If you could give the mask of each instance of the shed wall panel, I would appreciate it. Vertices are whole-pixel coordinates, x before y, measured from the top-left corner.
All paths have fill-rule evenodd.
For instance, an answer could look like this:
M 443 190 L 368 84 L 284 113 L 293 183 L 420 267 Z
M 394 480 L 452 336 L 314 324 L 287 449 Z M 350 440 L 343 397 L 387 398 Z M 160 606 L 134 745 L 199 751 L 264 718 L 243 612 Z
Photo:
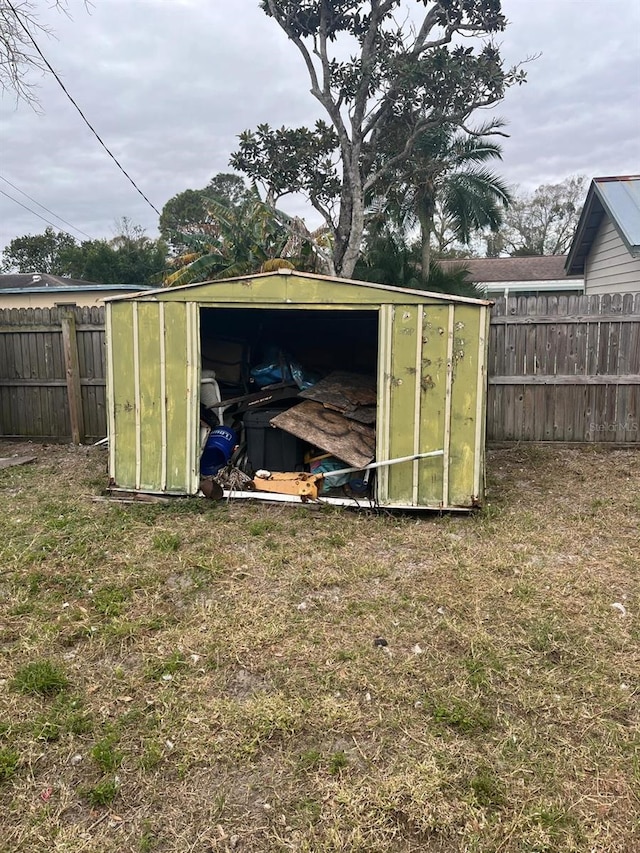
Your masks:
M 416 351 L 418 331 L 418 316 L 422 306 L 414 305 L 395 305 L 392 312 L 393 322 L 391 357 L 391 367 L 389 379 L 391 394 L 389 455 L 391 459 L 412 455 L 415 451 L 414 435 L 416 423 L 415 401 L 416 397 L 416 387 L 420 381 L 419 370 L 416 364 Z M 414 462 L 403 462 L 389 467 L 389 497 L 392 503 L 411 505 L 413 501 Z
M 110 473 L 118 485 L 124 488 L 135 488 L 136 472 L 136 385 L 134 377 L 134 351 L 133 328 L 134 302 L 119 302 L 112 305 L 111 326 L 110 357 L 113 369 L 112 387 L 113 391 L 113 411 L 114 433 L 109 439 L 113 444 L 111 451 L 114 469 Z
M 449 305 L 442 305 L 425 306 L 422 334 L 421 388 L 420 452 L 443 449 L 445 445 L 445 413 L 447 398 L 447 330 L 449 311 Z M 443 475 L 444 457 L 436 457 L 432 459 L 422 460 L 419 464 L 419 487 L 418 504 L 439 507 L 443 499 L 444 473 Z
M 475 454 L 481 450 L 476 447 L 478 421 L 482 414 L 477 393 L 478 388 L 479 352 L 479 339 L 484 337 L 484 317 L 477 308 L 463 305 L 455 305 L 454 317 L 453 377 L 451 407 L 451 435 L 449 465 L 449 505 L 454 506 L 467 506 L 471 503 L 474 490 L 474 470 Z
M 138 318 L 138 346 L 140 419 L 141 431 L 140 447 L 141 451 L 140 470 L 140 488 L 157 489 L 161 480 L 163 447 L 162 434 L 162 417 L 161 410 L 163 403 L 161 388 L 161 357 L 160 339 L 164 332 L 159 323 L 159 308 L 157 304 L 139 303 Z
M 187 331 L 187 312 L 185 304 L 169 302 L 165 306 L 164 323 L 166 362 L 166 420 L 167 442 L 167 490 L 190 492 L 187 472 L 191 462 L 187 457 L 187 436 L 190 429 L 188 407 L 189 398 L 188 377 L 189 349 Z

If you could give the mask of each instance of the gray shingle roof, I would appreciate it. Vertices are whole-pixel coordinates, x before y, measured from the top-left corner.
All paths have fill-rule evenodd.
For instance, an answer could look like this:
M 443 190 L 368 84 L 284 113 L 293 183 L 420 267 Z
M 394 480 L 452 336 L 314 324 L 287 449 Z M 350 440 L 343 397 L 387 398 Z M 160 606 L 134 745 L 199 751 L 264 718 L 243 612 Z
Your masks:
M 498 258 L 478 258 L 455 260 L 441 260 L 437 262 L 446 271 L 463 265 L 469 269 L 469 279 L 475 283 L 503 282 L 554 281 L 566 279 L 565 267 L 566 255 L 552 255 L 548 256 L 533 256 Z

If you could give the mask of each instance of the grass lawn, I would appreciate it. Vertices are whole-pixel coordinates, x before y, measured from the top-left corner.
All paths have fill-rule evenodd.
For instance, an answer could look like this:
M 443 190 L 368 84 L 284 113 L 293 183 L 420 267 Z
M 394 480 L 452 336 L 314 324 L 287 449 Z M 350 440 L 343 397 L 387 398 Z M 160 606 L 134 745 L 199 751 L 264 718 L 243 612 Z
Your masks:
M 445 851 L 453 853 L 631 853 L 640 849 L 639 673 L 640 451 L 600 449 L 516 449 L 489 454 L 490 505 L 474 516 L 376 516 L 333 510 L 189 500 L 165 505 L 126 505 L 91 501 L 105 486 L 106 453 L 96 448 L 34 447 L 38 462 L 0 472 L 0 850 L 9 853 L 277 851 Z M 0 443 L 0 457 L 26 449 Z

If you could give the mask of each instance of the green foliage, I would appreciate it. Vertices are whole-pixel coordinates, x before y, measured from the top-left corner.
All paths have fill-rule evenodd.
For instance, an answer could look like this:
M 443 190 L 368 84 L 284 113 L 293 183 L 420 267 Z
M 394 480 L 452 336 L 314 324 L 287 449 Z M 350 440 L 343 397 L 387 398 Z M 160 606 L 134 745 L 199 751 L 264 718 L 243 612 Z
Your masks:
M 478 804 L 487 809 L 498 809 L 505 804 L 505 794 L 503 784 L 490 767 L 480 767 L 471 781 L 471 788 Z
M 19 764 L 19 757 L 17 752 L 9 748 L 0 748 L 0 785 L 12 778 L 16 771 Z
M 217 224 L 210 210 L 210 202 L 214 201 L 226 207 L 239 207 L 250 199 L 250 191 L 241 177 L 228 173 L 221 173 L 214 176 L 206 187 L 198 190 L 188 189 L 171 198 L 164 206 L 160 215 L 159 228 L 162 237 L 179 255 L 187 252 L 191 246 L 187 235 L 206 235 L 213 240 L 217 235 Z
M 101 770 L 105 772 L 115 771 L 121 766 L 124 755 L 117 747 L 117 737 L 111 733 L 99 741 L 94 745 L 91 751 L 91 756 Z
M 504 212 L 511 200 L 508 187 L 498 176 L 483 165 L 488 160 L 501 158 L 501 147 L 486 137 L 502 127 L 502 121 L 496 120 L 474 130 L 473 135 L 457 132 L 455 127 L 446 125 L 422 133 L 416 141 L 412 157 L 390 170 L 383 182 L 384 197 L 378 204 L 377 216 L 391 217 L 403 230 L 418 223 L 421 234 L 420 268 L 424 286 L 430 288 L 431 254 L 432 244 L 439 256 L 456 243 L 468 245 L 475 232 L 486 229 L 496 232 L 502 223 Z M 381 154 L 381 161 L 392 158 L 404 135 L 403 123 L 392 117 L 385 132 L 385 146 Z
M 2 268 L 5 272 L 32 273 L 45 273 L 105 284 L 148 284 L 159 283 L 166 265 L 167 245 L 161 240 L 153 240 L 145 236 L 144 229 L 131 223 L 125 217 L 119 224 L 120 234 L 109 241 L 103 239 L 89 240 L 79 243 L 71 236 L 61 232 L 57 234 L 49 227 L 40 235 L 20 237 L 13 239 L 4 250 Z
M 181 538 L 179 535 L 171 533 L 167 531 L 162 531 L 154 536 L 153 543 L 155 549 L 162 553 L 175 553 L 180 548 L 181 542 Z
M 432 292 L 439 292 L 475 298 L 479 298 L 483 295 L 475 285 L 467 280 L 467 269 L 463 261 L 444 271 L 435 259 L 430 261 L 430 272 L 428 283 L 423 282 L 420 269 L 420 253 L 418 245 L 410 245 L 405 234 L 391 224 L 378 225 L 380 220 L 374 220 L 366 236 L 362 255 L 355 267 L 353 275 L 354 279 L 413 289 L 427 289 Z
M 119 616 L 122 612 L 125 604 L 131 598 L 131 592 L 128 588 L 111 585 L 108 585 L 96 591 L 93 597 L 93 605 L 98 612 L 103 615 L 109 617 Z
M 258 189 L 254 186 L 251 190 L 248 199 L 240 205 L 225 205 L 212 198 L 206 203 L 210 224 L 199 233 L 182 236 L 185 241 L 189 241 L 194 251 L 175 260 L 173 265 L 178 269 L 164 278 L 166 286 L 177 286 L 195 282 L 239 276 L 259 272 L 269 260 L 294 255 L 298 256 L 301 266 L 313 262 L 309 248 L 311 237 L 301 220 L 294 219 L 261 199 Z
M 68 687 L 68 680 L 63 670 L 57 665 L 48 660 L 32 662 L 18 669 L 11 683 L 13 689 L 25 694 L 39 695 L 43 696 L 54 695 L 63 691 Z
M 148 668 L 148 676 L 152 679 L 162 679 L 163 676 L 171 676 L 183 669 L 187 667 L 187 661 L 180 652 L 175 651 L 166 659 L 158 662 L 152 665 Z
M 447 704 L 439 703 L 432 706 L 431 712 L 434 720 L 451 728 L 464 735 L 471 735 L 488 731 L 493 727 L 494 722 L 490 715 L 483 709 L 469 704 L 463 701 L 452 699 Z
M 82 789 L 81 794 L 89 803 L 94 808 L 103 807 L 111 804 L 117 795 L 119 788 L 119 782 L 114 778 L 105 778 L 93 787 Z
M 329 773 L 332 775 L 338 775 L 344 768 L 348 766 L 348 759 L 344 752 L 338 751 L 333 753 L 329 759 L 328 766 Z
M 53 228 L 48 226 L 42 234 L 16 237 L 6 246 L 2 254 L 2 262 L 0 270 L 6 273 L 32 273 L 49 274 L 59 276 L 67 276 L 72 275 L 68 257 L 66 253 L 77 245 L 75 239 L 69 234 L 62 232 L 55 232 Z

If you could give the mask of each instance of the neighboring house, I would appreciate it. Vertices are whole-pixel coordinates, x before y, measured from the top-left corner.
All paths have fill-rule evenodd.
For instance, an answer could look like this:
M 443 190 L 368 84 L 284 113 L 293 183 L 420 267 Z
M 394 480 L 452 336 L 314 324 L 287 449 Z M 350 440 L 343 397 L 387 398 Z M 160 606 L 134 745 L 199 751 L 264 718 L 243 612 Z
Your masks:
M 152 288 L 148 286 L 116 284 L 101 284 L 44 274 L 29 273 L 0 275 L 0 308 L 51 308 L 61 305 L 76 305 L 80 307 L 92 307 L 101 305 L 103 298 L 120 294 L 140 292 Z
M 534 256 L 495 258 L 477 258 L 454 260 L 438 260 L 439 265 L 446 271 L 465 266 L 468 270 L 468 279 L 483 289 L 488 297 L 515 295 L 533 295 L 567 293 L 582 294 L 584 287 L 583 276 L 579 274 L 568 276 L 565 272 L 566 255 L 552 255 L 548 256 Z
M 585 292 L 589 294 L 640 292 L 640 175 L 596 178 L 591 183 L 584 206 L 566 262 L 567 275 L 584 274 Z

